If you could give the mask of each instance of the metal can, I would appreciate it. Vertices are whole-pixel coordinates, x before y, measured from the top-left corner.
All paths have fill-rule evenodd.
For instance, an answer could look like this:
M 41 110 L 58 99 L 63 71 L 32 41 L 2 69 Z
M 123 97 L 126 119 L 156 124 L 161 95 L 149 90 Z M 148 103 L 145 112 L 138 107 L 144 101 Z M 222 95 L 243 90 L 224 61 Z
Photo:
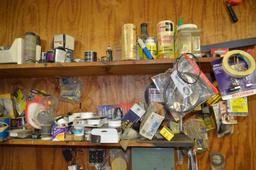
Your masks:
M 88 51 L 84 52 L 84 61 L 87 62 L 96 62 L 97 60 L 97 52 L 93 51 Z
M 55 62 L 65 62 L 67 55 L 65 48 L 61 47 L 58 47 L 54 49 Z
M 161 58 L 175 58 L 174 47 L 174 24 L 173 22 L 168 20 L 163 20 L 165 21 L 160 21 L 157 25 L 157 31 L 158 49 L 158 57 Z
M 146 43 L 145 44 L 147 48 L 152 55 L 153 59 L 157 59 L 157 47 L 156 42 L 154 37 L 149 37 L 146 39 Z M 144 54 L 144 59 L 147 59 L 145 55 Z
M 133 24 L 124 24 L 122 30 L 122 55 L 121 59 L 124 60 L 136 60 L 136 26 Z

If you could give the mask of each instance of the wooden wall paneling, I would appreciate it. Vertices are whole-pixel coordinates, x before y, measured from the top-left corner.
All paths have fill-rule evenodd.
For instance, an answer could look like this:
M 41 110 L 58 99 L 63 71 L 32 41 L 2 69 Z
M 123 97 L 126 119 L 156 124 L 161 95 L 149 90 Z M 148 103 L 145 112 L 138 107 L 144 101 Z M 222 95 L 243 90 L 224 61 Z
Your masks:
M 0 45 L 6 45 L 11 44 L 15 37 L 22 36 L 25 32 L 30 31 L 38 33 L 43 41 L 43 50 L 50 50 L 53 34 L 66 33 L 76 37 L 75 57 L 83 57 L 83 52 L 89 50 L 97 51 L 99 56 L 105 55 L 106 46 L 120 47 L 121 30 L 123 23 L 135 23 L 137 26 L 137 32 L 140 33 L 140 23 L 145 22 L 149 23 L 149 34 L 156 36 L 156 25 L 160 20 L 169 19 L 177 23 L 178 18 L 183 18 L 185 23 L 196 23 L 202 31 L 202 43 L 207 44 L 252 37 L 256 36 L 255 30 L 256 24 L 256 15 L 255 11 L 256 7 L 254 0 L 243 1 L 240 5 L 234 7 L 239 19 L 237 23 L 231 23 L 230 19 L 224 5 L 223 0 L 212 0 L 208 1 L 192 0 L 184 0 L 180 1 L 174 0 L 167 1 L 161 0 L 157 1 L 151 0 L 96 0 L 74 0 L 76 1 L 64 0 L 47 1 L 43 0 L 29 0 L 25 2 L 21 0 L 2 0 L 0 5 L 1 13 Z
M 149 31 L 150 35 L 156 35 L 156 25 L 160 20 L 169 19 L 176 22 L 178 18 L 183 18 L 185 23 L 196 23 L 202 31 L 202 44 L 208 44 L 231 40 L 253 37 L 256 37 L 256 9 L 255 0 L 248 0 L 244 1 L 238 6 L 234 7 L 239 19 L 235 24 L 231 22 L 222 0 L 210 0 L 206 1 L 196 0 L 171 0 L 167 1 L 163 0 L 80 0 L 29 0 L 25 1 L 19 0 L 1 0 L 0 9 L 0 23 L 1 27 L 0 32 L 0 45 L 6 45 L 11 44 L 16 37 L 22 36 L 25 32 L 30 31 L 38 33 L 44 41 L 42 42 L 43 50 L 50 50 L 53 35 L 59 33 L 68 33 L 76 38 L 75 57 L 83 57 L 83 52 L 87 50 L 94 50 L 98 52 L 98 56 L 105 55 L 106 46 L 116 47 L 120 46 L 121 28 L 124 23 L 131 22 L 137 24 L 137 33 L 140 33 L 140 23 L 145 21 L 149 23 Z M 113 104 L 121 102 L 130 102 L 143 98 L 144 88 L 150 81 L 150 75 L 138 76 L 88 76 L 80 77 L 83 84 L 83 93 L 80 109 L 80 104 L 68 104 L 65 102 L 60 102 L 59 108 L 57 114 L 62 114 L 69 111 L 92 110 L 96 109 L 95 105 L 104 104 Z M 216 151 L 223 153 L 226 158 L 226 169 L 238 170 L 243 169 L 255 169 L 256 158 L 255 154 L 256 142 L 254 142 L 256 134 L 255 128 L 256 121 L 255 110 L 254 106 L 256 101 L 256 97 L 254 96 L 249 99 L 250 111 L 249 116 L 239 120 L 233 135 L 222 138 L 217 138 L 215 130 L 209 133 L 209 151 L 198 156 L 199 169 L 209 170 L 209 152 Z M 66 169 L 66 165 L 63 159 L 60 148 L 50 147 L 16 147 L 0 146 L 0 169 Z M 58 91 L 55 78 L 44 79 L 0 79 L 0 93 L 9 92 L 15 88 L 13 87 L 19 86 L 27 90 L 31 88 L 37 88 L 46 90 L 51 94 L 58 95 Z M 79 154 L 79 160 L 84 163 L 84 166 L 89 169 L 86 164 L 87 160 L 86 152 Z M 187 169 L 187 162 L 182 166 L 177 166 L 177 169 Z M 48 162 L 45 165 L 41 162 Z
M 126 76 L 90 76 L 78 77 L 81 81 L 81 91 L 82 89 L 81 103 L 70 103 L 59 101 L 59 105 L 57 113 L 59 115 L 63 114 L 67 112 L 86 111 L 96 111 L 96 106 L 104 104 L 112 104 L 132 102 L 144 99 L 144 91 L 146 87 L 150 82 L 150 77 L 153 75 L 138 75 L 136 76 L 128 75 Z M 60 97 L 59 96 L 58 78 L 31 78 L 26 78 L 24 79 L 4 79 L 0 80 L 0 93 L 8 93 L 12 92 L 15 88 L 20 88 L 27 92 L 32 88 L 44 90 L 50 94 Z

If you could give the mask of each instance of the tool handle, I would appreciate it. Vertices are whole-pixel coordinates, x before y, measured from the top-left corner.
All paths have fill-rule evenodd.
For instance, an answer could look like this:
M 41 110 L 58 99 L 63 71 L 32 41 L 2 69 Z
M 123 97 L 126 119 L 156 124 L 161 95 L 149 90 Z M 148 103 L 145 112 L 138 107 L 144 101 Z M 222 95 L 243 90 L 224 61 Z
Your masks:
M 234 23 L 238 21 L 237 15 L 236 14 L 233 9 L 232 5 L 228 3 L 226 3 L 226 7 L 227 7 L 229 13 L 232 20 L 233 23 L 234 21 Z

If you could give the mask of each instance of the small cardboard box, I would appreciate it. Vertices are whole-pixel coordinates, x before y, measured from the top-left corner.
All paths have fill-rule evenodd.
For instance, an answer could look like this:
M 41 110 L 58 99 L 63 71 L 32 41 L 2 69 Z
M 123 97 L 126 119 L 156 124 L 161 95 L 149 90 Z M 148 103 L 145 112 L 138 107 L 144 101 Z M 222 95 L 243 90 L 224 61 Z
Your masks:
M 146 115 L 141 124 L 140 128 L 140 132 L 139 132 L 142 136 L 151 140 L 157 131 L 165 117 L 161 115 L 154 112 L 153 112 L 146 114 Z
M 74 37 L 71 36 L 66 34 L 56 34 L 58 35 L 54 35 L 53 46 L 53 48 L 61 47 L 66 48 L 71 50 L 75 50 L 74 49 L 75 40 Z
M 131 127 L 131 125 L 139 120 L 145 113 L 144 107 L 143 109 L 140 105 L 136 104 L 134 104 L 128 111 L 124 116 L 122 119 L 122 127 L 123 129 Z

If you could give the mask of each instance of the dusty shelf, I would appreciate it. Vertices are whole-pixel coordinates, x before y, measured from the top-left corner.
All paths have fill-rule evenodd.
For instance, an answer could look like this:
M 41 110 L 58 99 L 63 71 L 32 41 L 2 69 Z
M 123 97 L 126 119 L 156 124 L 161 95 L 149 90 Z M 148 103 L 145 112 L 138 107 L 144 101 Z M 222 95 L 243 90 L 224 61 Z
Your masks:
M 109 63 L 95 62 L 70 63 L 56 63 L 34 64 L 0 64 L 0 78 L 33 78 L 31 77 L 38 78 L 45 77 L 68 76 L 75 76 L 98 75 L 117 75 L 150 74 L 155 74 L 160 73 L 166 70 L 171 67 L 175 61 L 174 59 L 161 59 L 157 60 L 148 60 L 138 61 L 114 61 Z M 207 72 L 211 70 L 211 66 L 210 62 L 216 58 L 199 58 L 198 61 L 201 65 L 203 71 Z
M 46 141 L 38 139 L 8 139 L 8 140 L 1 142 L 0 143 L 0 147 L 4 145 L 8 145 L 13 146 L 11 145 L 31 146 L 60 146 L 81 147 L 109 147 L 107 148 L 121 147 L 120 143 L 114 144 L 103 144 L 93 143 L 85 141 L 77 142 L 79 141 Z M 156 148 L 191 148 L 193 145 L 193 141 L 188 138 L 178 134 L 179 135 L 175 135 L 173 139 L 169 142 L 165 140 L 133 140 L 129 141 L 128 147 L 135 147 Z

